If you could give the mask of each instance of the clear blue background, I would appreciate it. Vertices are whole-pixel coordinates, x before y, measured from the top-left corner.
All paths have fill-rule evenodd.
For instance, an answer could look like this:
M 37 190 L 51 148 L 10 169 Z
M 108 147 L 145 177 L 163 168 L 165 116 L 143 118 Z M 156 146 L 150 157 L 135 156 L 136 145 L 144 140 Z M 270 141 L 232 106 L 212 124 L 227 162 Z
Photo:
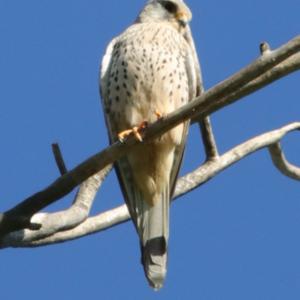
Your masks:
M 164 288 L 156 294 L 147 286 L 141 266 L 137 236 L 130 222 L 101 233 L 68 243 L 36 249 L 2 249 L 0 259 L 1 299 L 142 299 L 170 299 L 233 300 L 300 299 L 300 183 L 284 177 L 275 170 L 265 150 L 243 160 L 205 185 L 173 204 L 171 212 L 171 233 L 168 276 Z M 0 210 L 5 210 L 52 182 L 59 175 L 51 154 L 50 144 L 56 140 L 60 143 L 68 166 L 71 168 L 92 154 L 107 146 L 107 138 L 98 96 L 98 66 L 107 43 L 134 21 L 145 1 L 92 0 L 86 1 L 0 0 L 0 133 L 1 141 L 0 164 Z M 300 33 L 300 0 L 271 1 L 251 0 L 238 1 L 188 0 L 194 15 L 192 29 L 202 64 L 205 87 L 210 87 L 235 72 L 258 56 L 260 41 L 268 41 L 274 49 Z M 299 86 L 300 75 L 296 73 L 213 115 L 213 122 L 219 147 L 222 152 L 255 135 L 300 119 Z M 93 214 L 123 202 L 114 174 L 111 174 L 99 194 Z M 183 169 L 184 173 L 196 167 L 204 158 L 197 127 L 192 127 Z M 300 165 L 300 135 L 295 133 L 284 139 L 284 147 L 289 160 Z M 52 210 L 68 206 L 74 194 L 54 206 Z

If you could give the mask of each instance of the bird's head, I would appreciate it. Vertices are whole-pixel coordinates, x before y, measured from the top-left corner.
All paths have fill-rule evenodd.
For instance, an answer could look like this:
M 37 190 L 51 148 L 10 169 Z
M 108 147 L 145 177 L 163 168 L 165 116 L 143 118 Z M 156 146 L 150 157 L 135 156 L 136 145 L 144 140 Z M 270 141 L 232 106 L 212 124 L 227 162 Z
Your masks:
M 185 28 L 192 18 L 192 14 L 190 10 L 185 3 L 181 0 L 150 0 L 143 9 L 140 14 L 138 18 L 138 22 L 170 22 L 176 29 L 181 30 Z

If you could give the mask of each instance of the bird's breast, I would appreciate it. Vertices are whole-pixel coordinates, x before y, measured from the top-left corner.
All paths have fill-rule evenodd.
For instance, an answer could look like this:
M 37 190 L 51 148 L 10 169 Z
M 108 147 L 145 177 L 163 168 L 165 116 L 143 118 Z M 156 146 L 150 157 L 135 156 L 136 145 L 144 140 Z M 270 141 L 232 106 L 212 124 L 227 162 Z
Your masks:
M 189 87 L 188 78 L 185 65 L 185 54 L 182 49 L 179 39 L 174 30 L 157 28 L 149 33 L 146 29 L 140 30 L 138 34 L 129 33 L 124 35 L 116 44 L 113 50 L 111 64 L 108 73 L 108 86 L 106 98 L 114 114 L 114 117 L 118 123 L 117 132 L 121 131 L 137 125 L 146 120 L 151 123 L 157 120 L 156 112 L 166 115 L 188 102 L 189 92 Z

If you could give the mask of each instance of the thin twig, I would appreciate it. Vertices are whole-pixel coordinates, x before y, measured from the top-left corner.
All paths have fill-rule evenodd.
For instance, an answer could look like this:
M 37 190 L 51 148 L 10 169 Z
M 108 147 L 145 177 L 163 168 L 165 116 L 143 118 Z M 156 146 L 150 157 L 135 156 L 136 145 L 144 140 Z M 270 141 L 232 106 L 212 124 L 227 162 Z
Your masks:
M 279 142 L 273 144 L 269 146 L 269 150 L 272 160 L 274 164 L 281 173 L 287 176 L 292 179 L 299 180 L 300 180 L 300 168 L 293 165 L 287 161 L 281 147 L 280 143 Z
M 219 154 L 213 131 L 211 124 L 210 118 L 206 116 L 202 121 L 198 122 L 201 131 L 202 137 L 203 142 L 206 155 L 206 161 L 214 160 L 218 158 Z
M 61 151 L 58 143 L 53 143 L 52 146 L 52 150 L 56 163 L 61 175 L 63 175 L 67 173 L 68 172 L 63 158 L 62 153 Z

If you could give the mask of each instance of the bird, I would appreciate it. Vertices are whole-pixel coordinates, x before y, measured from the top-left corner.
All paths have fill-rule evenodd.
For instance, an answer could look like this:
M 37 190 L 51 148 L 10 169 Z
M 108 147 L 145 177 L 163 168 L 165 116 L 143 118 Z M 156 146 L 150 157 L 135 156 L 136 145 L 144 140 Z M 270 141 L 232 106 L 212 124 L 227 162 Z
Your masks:
M 141 252 L 141 259 L 146 277 L 151 287 L 158 290 L 164 285 L 167 269 L 167 258 L 169 235 L 169 217 L 170 203 L 174 190 L 184 151 L 190 121 L 181 124 L 153 140 L 144 142 L 142 135 L 145 127 L 186 104 L 202 92 L 202 82 L 199 62 L 189 24 L 192 18 L 191 10 L 183 0 L 151 0 L 146 2 L 135 21 L 122 33 L 113 39 L 108 45 L 102 60 L 100 71 L 100 92 L 110 143 L 121 141 L 133 133 L 140 142 L 128 153 L 114 164 L 125 201 L 139 237 Z

